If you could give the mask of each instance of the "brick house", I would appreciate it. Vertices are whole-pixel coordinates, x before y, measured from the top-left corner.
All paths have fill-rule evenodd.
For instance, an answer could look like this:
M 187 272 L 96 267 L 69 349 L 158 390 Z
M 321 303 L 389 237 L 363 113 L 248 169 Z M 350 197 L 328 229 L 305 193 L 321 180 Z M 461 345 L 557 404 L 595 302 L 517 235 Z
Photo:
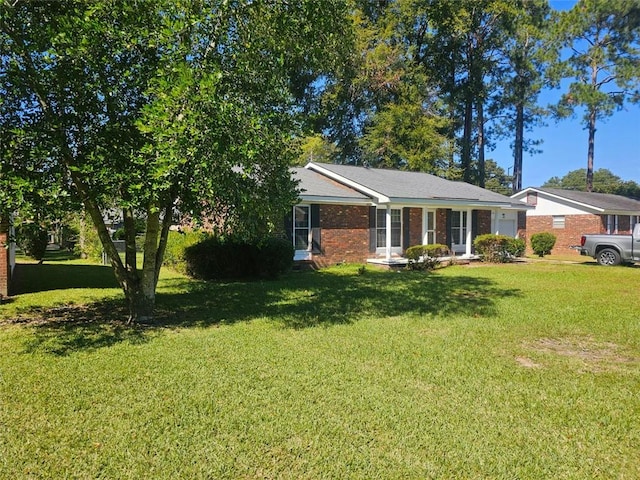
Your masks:
M 630 234 L 634 225 L 640 221 L 640 201 L 618 195 L 547 188 L 535 188 L 529 187 L 515 194 L 511 198 L 529 205 L 530 209 L 520 214 L 518 227 L 520 236 L 526 238 L 538 232 L 552 232 L 557 238 L 553 253 L 570 253 L 578 255 L 577 251 L 570 247 L 580 245 L 580 237 L 584 234 Z
M 9 295 L 10 293 L 10 287 L 13 270 L 15 266 L 15 245 L 11 240 L 11 227 L 9 222 L 5 219 L 0 222 L 0 299 Z
M 403 253 L 409 246 L 438 243 L 447 245 L 458 255 L 470 258 L 473 254 L 473 240 L 478 234 L 493 233 L 517 236 L 517 212 L 528 210 L 529 206 L 510 198 L 467 183 L 451 181 L 424 173 L 330 164 L 311 163 L 303 168 L 296 168 L 293 173 L 301 191 L 299 201 L 286 221 L 285 229 L 295 246 L 295 260 L 321 266 L 345 262 L 401 263 Z

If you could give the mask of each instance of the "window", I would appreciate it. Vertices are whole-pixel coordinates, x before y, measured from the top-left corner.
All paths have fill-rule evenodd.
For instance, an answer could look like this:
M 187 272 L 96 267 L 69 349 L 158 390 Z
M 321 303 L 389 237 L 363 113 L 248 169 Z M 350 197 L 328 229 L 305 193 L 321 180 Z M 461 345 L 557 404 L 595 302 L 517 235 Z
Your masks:
M 618 215 L 607 215 L 607 234 L 616 234 L 618 233 L 619 225 L 618 223 L 619 219 Z
M 552 227 L 557 229 L 561 229 L 565 228 L 565 216 L 559 216 L 555 215 L 557 216 L 553 216 L 552 225 Z
M 436 239 L 435 224 L 435 211 L 426 211 L 426 235 L 424 240 L 423 240 L 425 244 L 435 244 L 436 242 L 435 237 Z
M 386 233 L 387 211 L 386 209 L 377 209 L 376 214 L 376 242 L 377 248 L 386 248 Z M 391 247 L 401 247 L 401 209 L 391 209 Z
M 310 207 L 308 206 L 299 205 L 294 207 L 293 220 L 293 228 L 294 226 L 293 238 L 295 250 L 308 250 L 310 243 L 310 234 L 311 230 L 310 225 Z
M 462 245 L 466 243 L 467 227 L 467 211 L 451 211 L 451 222 L 452 244 Z

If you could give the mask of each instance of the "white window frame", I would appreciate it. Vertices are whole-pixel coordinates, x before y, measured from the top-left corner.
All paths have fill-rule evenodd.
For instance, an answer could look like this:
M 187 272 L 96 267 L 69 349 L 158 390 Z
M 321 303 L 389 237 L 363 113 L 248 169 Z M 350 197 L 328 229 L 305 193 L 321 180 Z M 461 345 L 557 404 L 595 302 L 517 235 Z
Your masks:
M 295 251 L 294 260 L 306 260 L 311 259 L 312 236 L 311 219 L 311 205 L 301 204 L 293 207 L 292 220 L 292 241 Z M 297 232 L 307 229 L 307 249 L 297 249 L 296 238 L 297 240 Z M 306 209 L 307 213 L 307 225 L 298 227 L 296 220 L 296 212 L 298 208 Z
M 452 246 L 458 247 L 465 246 L 467 239 L 467 233 L 469 225 L 468 211 L 464 210 L 451 210 L 451 232 L 452 238 L 451 240 Z M 457 216 L 459 224 L 456 226 L 454 226 L 454 220 Z M 454 229 L 457 230 L 457 239 L 454 233 Z
M 436 211 L 434 210 L 426 209 L 424 213 L 423 226 L 424 224 L 423 244 L 436 244 Z M 429 219 L 430 215 L 432 217 L 430 223 Z
M 392 253 L 401 253 L 402 249 L 402 208 L 392 208 L 388 210 L 385 206 L 385 208 L 376 208 L 376 253 L 381 254 L 386 253 L 387 247 L 387 219 L 388 217 L 392 219 L 394 215 L 397 215 L 398 221 L 396 229 L 396 233 L 399 233 L 398 240 L 398 245 L 392 244 L 390 248 Z M 389 236 L 392 240 L 393 236 L 394 226 L 393 220 L 390 227 L 391 231 Z M 384 218 L 383 223 L 378 220 L 382 218 Z

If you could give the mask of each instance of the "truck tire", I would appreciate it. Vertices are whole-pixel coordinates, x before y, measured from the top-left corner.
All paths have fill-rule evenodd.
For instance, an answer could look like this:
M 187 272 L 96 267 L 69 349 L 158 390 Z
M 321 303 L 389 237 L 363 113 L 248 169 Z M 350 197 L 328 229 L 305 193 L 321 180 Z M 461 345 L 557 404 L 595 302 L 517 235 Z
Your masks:
M 598 252 L 596 260 L 597 260 L 598 264 L 605 266 L 615 266 L 620 264 L 621 262 L 620 254 L 614 249 L 610 248 L 606 248 Z

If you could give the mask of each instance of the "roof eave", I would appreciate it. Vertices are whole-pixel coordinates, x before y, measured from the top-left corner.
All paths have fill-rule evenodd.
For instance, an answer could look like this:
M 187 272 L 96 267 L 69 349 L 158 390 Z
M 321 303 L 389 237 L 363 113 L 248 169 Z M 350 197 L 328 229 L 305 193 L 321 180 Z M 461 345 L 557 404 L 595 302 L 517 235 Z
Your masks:
M 453 199 L 431 198 L 410 198 L 392 197 L 389 203 L 406 204 L 442 206 L 471 207 L 497 208 L 513 210 L 529 210 L 533 208 L 532 206 L 525 204 L 520 205 L 516 202 L 512 203 L 483 201 L 474 199 Z
M 341 175 L 335 173 L 319 165 L 312 162 L 310 162 L 304 167 L 310 170 L 314 171 L 356 190 L 365 195 L 372 197 L 376 203 L 390 203 L 390 199 L 385 195 L 350 179 Z
M 570 199 L 564 196 L 558 195 L 539 189 L 532 187 L 528 187 L 528 188 L 514 195 L 518 195 L 530 191 L 532 191 L 551 197 L 555 199 L 560 199 L 566 202 L 571 203 L 575 205 L 595 211 L 599 213 L 604 213 L 605 209 L 604 208 Z
M 311 195 L 306 195 L 302 194 L 298 197 L 299 202 L 308 203 L 329 204 L 352 205 L 372 205 L 376 203 L 372 199 L 364 198 L 335 197 L 331 196 Z

